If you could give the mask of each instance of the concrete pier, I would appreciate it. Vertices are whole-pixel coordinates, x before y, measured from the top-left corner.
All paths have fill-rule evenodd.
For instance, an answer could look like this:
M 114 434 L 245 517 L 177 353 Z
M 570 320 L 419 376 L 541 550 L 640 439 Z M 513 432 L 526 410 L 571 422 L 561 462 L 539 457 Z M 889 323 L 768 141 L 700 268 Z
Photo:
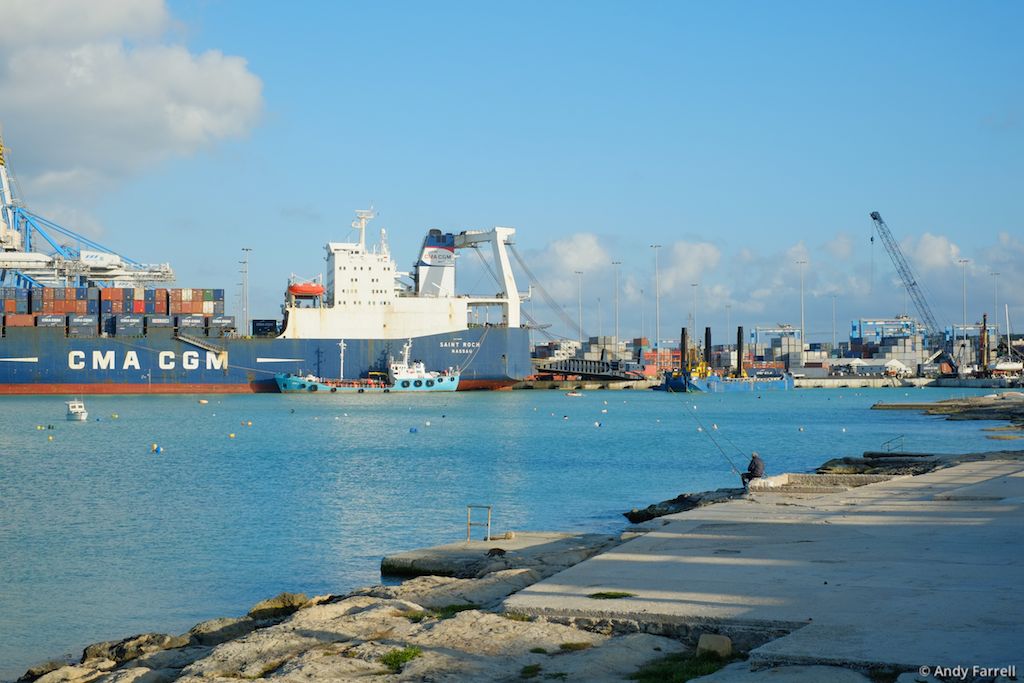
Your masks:
M 673 515 L 648 523 L 654 530 L 529 587 L 505 600 L 504 608 L 529 614 L 629 623 L 654 632 L 712 631 L 750 642 L 750 633 L 766 636 L 750 653 L 753 666 L 793 663 L 822 663 L 863 668 L 886 667 L 914 670 L 923 665 L 974 664 L 993 666 L 1021 663 L 1019 640 L 1024 628 L 1024 592 L 1020 591 L 1024 567 L 1024 452 L 1001 459 L 970 462 L 915 477 L 899 477 L 833 493 L 756 492 L 748 497 Z M 587 596 L 608 591 L 628 594 L 620 599 L 596 600 Z

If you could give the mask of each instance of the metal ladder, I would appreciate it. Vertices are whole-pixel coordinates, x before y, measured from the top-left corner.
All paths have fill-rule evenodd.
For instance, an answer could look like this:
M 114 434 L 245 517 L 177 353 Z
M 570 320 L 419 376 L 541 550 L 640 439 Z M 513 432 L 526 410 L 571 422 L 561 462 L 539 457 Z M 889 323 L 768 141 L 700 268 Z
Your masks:
M 903 451 L 904 447 L 904 435 L 899 435 L 882 443 L 881 447 L 885 452 Z
M 205 350 L 220 354 L 226 353 L 226 349 L 209 342 L 203 339 L 186 334 L 179 331 L 174 335 L 177 340 L 190 344 L 199 348 Z
M 485 541 L 491 541 L 491 531 L 492 505 L 487 505 L 471 504 L 467 506 L 467 544 L 471 539 L 471 531 L 473 526 L 486 526 L 486 534 Z M 472 511 L 475 509 L 486 509 L 487 513 L 486 522 L 472 522 Z

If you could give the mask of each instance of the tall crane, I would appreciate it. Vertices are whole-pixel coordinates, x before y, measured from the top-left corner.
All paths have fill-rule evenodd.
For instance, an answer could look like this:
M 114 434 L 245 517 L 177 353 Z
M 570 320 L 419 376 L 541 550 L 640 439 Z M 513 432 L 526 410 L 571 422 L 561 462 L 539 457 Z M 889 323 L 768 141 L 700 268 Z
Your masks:
M 877 211 L 872 211 L 870 215 L 882 241 L 903 283 L 913 302 L 927 334 L 938 336 L 941 332 L 934 315 L 917 282 L 913 271 L 904 256 L 902 251 L 885 222 Z

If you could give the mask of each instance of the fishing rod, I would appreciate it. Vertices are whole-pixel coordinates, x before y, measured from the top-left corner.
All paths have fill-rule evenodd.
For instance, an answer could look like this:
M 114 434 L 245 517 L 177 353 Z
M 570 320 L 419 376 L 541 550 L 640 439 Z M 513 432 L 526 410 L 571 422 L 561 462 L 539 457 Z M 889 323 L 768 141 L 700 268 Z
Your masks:
M 697 405 L 693 403 L 693 411 L 688 410 L 684 411 L 698 424 L 698 431 L 705 433 L 729 465 L 733 472 L 739 476 L 741 473 L 735 464 L 715 438 L 696 414 Z M 740 449 L 726 436 L 722 433 L 722 437 L 739 453 L 744 454 L 746 453 Z M 718 432 L 717 423 L 713 423 L 713 431 Z M 670 391 L 667 393 L 676 394 L 681 393 Z M 680 400 L 685 400 L 680 397 L 676 397 Z

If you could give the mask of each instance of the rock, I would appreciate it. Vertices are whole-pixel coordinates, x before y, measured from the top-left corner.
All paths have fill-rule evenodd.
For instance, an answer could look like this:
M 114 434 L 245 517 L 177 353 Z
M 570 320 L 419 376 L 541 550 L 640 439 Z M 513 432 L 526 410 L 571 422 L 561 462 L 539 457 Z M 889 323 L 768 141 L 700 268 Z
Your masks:
M 704 651 L 713 652 L 723 658 L 729 658 L 732 654 L 732 642 L 730 638 L 726 636 L 716 634 L 704 633 L 700 635 L 697 647 L 697 652 L 699 653 Z
M 322 643 L 317 637 L 271 627 L 255 631 L 236 640 L 232 640 L 216 646 L 207 656 L 188 665 L 181 672 L 182 676 L 195 676 L 203 678 L 260 678 L 273 671 L 293 657 Z
M 745 491 L 741 488 L 725 488 L 712 491 L 682 494 L 673 499 L 653 504 L 642 510 L 634 509 L 622 514 L 632 523 L 642 523 L 661 516 L 691 510 L 695 508 L 728 500 L 742 496 Z
M 260 623 L 249 616 L 237 618 L 222 618 L 207 620 L 196 625 L 187 634 L 190 638 L 190 643 L 206 646 L 214 646 L 224 642 L 244 636 L 259 627 Z
M 923 675 L 919 672 L 906 672 L 899 675 L 894 683 L 941 683 L 941 681 L 933 676 L 929 675 Z
M 143 655 L 133 660 L 129 660 L 123 668 L 141 667 L 154 670 L 168 669 L 173 670 L 178 670 L 206 656 L 211 652 L 212 648 L 204 646 L 191 646 L 183 648 L 159 651 Z
M 17 683 L 29 683 L 50 672 L 68 665 L 68 662 L 59 660 L 52 660 L 31 667 L 20 677 L 17 679 Z
M 509 595 L 534 583 L 542 578 L 540 573 L 533 569 L 514 569 L 494 572 L 477 579 L 462 579 L 449 577 L 425 576 L 408 580 L 397 586 L 376 586 L 366 593 L 379 598 L 406 600 L 416 603 L 430 609 L 438 609 L 452 605 L 460 605 L 471 604 L 483 607 L 495 605 Z
M 605 642 L 609 637 L 544 621 L 525 622 L 513 620 L 491 613 L 470 610 L 459 613 L 452 618 L 435 623 L 431 627 L 412 634 L 409 638 L 409 642 L 425 648 L 446 648 L 471 654 L 487 656 L 519 657 L 528 654 L 532 648 L 542 647 L 549 652 L 559 652 L 562 643 L 584 643 L 595 646 Z
M 119 641 L 106 641 L 87 646 L 83 652 L 82 659 L 83 663 L 93 660 L 107 659 L 120 663 L 136 658 L 146 653 L 172 648 L 183 647 L 189 643 L 189 636 L 172 636 L 167 634 L 153 633 L 146 633 L 132 636 Z
M 266 619 L 286 616 L 295 612 L 309 601 L 305 594 L 283 592 L 276 596 L 258 603 L 249 611 L 248 616 L 257 619 Z
M 66 665 L 47 673 L 35 680 L 38 683 L 89 683 L 96 680 L 102 676 L 103 672 L 88 666 L 74 665 Z
M 177 671 L 169 670 L 154 670 L 144 667 L 131 667 L 129 668 L 123 668 L 105 675 L 97 680 L 96 683 L 168 683 L 176 678 Z

